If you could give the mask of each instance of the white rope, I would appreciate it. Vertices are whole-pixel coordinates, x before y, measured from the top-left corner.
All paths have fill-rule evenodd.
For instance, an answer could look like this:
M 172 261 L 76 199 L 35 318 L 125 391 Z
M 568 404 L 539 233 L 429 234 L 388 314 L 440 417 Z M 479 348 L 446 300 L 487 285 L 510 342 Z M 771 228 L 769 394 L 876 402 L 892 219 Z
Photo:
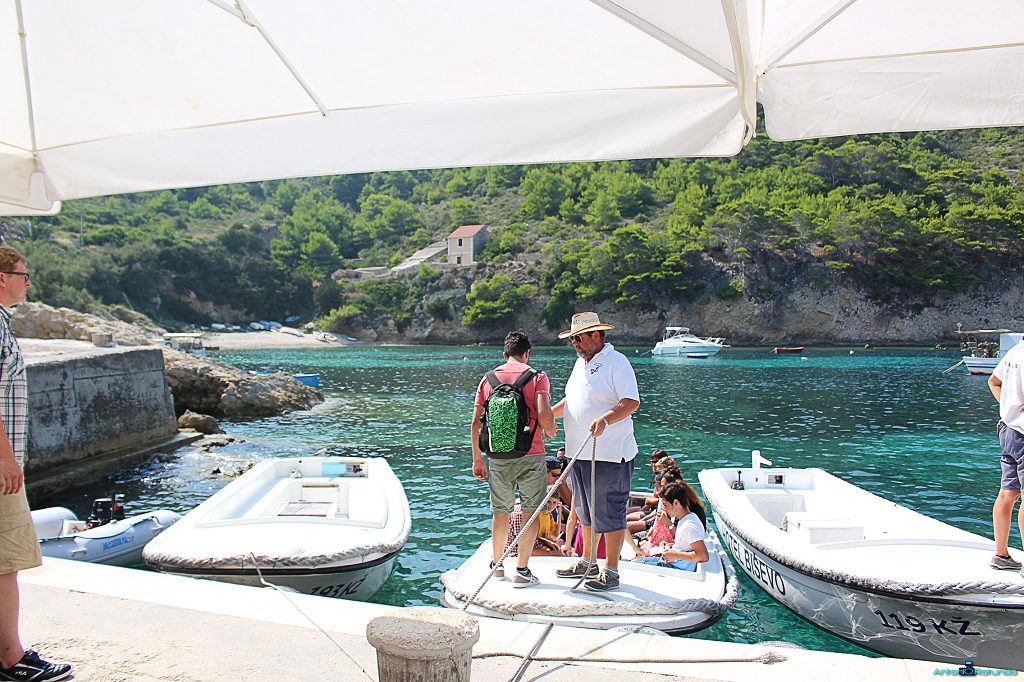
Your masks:
M 291 598 L 288 590 L 265 580 L 257 562 L 255 566 L 260 583 L 264 586 L 272 588 L 285 597 L 286 600 L 311 624 L 332 642 L 352 663 L 356 665 L 369 680 L 373 681 L 375 678 L 351 655 L 347 651 L 334 637 L 323 628 L 304 610 Z M 253 560 L 255 562 L 255 554 L 249 553 Z
M 586 444 L 593 436 L 583 441 L 583 442 L 574 454 L 560 476 L 550 488 L 544 499 L 530 518 L 513 540 L 509 543 L 501 557 L 492 567 L 485 578 L 469 598 L 465 600 L 461 610 L 466 611 L 470 605 L 474 603 L 480 592 L 498 569 L 502 566 L 513 546 L 517 546 L 520 538 L 530 526 L 539 516 L 542 510 L 546 510 L 546 503 L 558 489 L 569 473 Z M 441 577 L 443 583 L 446 574 Z
M 528 655 L 528 661 L 544 662 L 585 663 L 642 663 L 646 664 L 655 663 L 675 664 L 682 663 L 719 663 L 742 662 L 756 662 L 764 664 L 769 664 L 788 660 L 784 654 L 770 649 L 760 654 L 746 657 L 703 657 L 681 658 L 616 658 L 583 656 L 577 657 Z M 523 657 L 521 653 L 507 652 L 489 652 L 473 655 L 474 659 L 498 657 Z

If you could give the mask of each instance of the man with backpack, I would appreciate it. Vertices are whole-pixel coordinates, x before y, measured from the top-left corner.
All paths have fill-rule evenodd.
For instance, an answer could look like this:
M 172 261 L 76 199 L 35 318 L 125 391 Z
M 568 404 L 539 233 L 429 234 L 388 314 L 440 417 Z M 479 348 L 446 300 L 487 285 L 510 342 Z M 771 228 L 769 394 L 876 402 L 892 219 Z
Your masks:
M 503 555 L 509 522 L 518 488 L 524 518 L 528 519 L 538 508 L 546 493 L 546 471 L 543 438 L 554 438 L 557 430 L 550 404 L 550 382 L 546 374 L 530 367 L 528 363 L 532 346 L 526 334 L 521 331 L 510 331 L 505 339 L 503 352 L 506 362 L 486 374 L 478 387 L 471 427 L 473 474 L 477 479 L 489 482 L 492 517 L 492 568 Z M 511 578 L 514 587 L 528 587 L 539 582 L 529 569 L 528 564 L 537 535 L 538 526 L 534 522 L 523 534 L 518 544 L 519 550 L 517 569 Z M 494 577 L 505 578 L 504 569 L 499 565 Z

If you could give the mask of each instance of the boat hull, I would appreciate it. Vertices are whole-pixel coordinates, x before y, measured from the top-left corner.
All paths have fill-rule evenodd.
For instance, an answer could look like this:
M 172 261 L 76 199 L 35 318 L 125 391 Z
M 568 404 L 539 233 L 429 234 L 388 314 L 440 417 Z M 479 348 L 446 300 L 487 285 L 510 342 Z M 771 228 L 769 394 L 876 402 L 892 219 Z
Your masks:
M 994 369 L 999 362 L 999 358 L 983 358 L 967 356 L 963 356 L 962 360 L 967 369 L 969 374 L 974 375 L 991 375 Z
M 259 572 L 252 569 L 237 570 L 229 569 L 214 571 L 183 571 L 179 569 L 162 569 L 167 573 L 249 586 L 263 587 L 263 581 L 303 594 L 360 601 L 368 600 L 381 589 L 393 569 L 397 556 L 397 552 L 375 560 L 356 564 L 316 569 L 291 569 L 287 571 L 276 571 L 267 567 Z
M 1024 609 L 1011 606 L 971 603 L 955 598 L 943 599 L 873 592 L 821 580 L 765 556 L 715 513 L 716 521 L 722 540 L 738 566 L 772 598 L 804 619 L 840 637 L 887 656 L 937 661 L 960 665 L 970 661 L 979 666 L 1019 670 L 1024 669 L 1024 652 L 1019 645 L 1024 639 Z
M 708 356 L 712 356 L 718 353 L 722 347 L 715 344 L 666 344 L 660 341 L 651 352 L 653 355 L 676 356 L 686 356 L 692 354 L 700 354 Z
M 386 582 L 398 553 L 407 541 L 411 520 L 405 491 L 385 459 L 356 457 L 297 457 L 262 461 L 185 516 L 177 526 L 146 548 L 142 558 L 152 567 L 163 572 L 255 586 L 262 585 L 262 580 L 300 593 L 358 600 L 368 599 Z

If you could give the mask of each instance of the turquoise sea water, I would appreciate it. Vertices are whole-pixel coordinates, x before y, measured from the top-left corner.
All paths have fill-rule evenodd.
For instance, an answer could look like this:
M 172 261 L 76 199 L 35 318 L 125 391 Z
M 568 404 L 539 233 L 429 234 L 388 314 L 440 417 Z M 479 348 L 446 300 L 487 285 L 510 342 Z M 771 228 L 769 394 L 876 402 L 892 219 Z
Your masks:
M 991 502 L 999 481 L 996 405 L 982 378 L 941 371 L 958 361 L 956 352 L 905 349 L 808 348 L 802 356 L 774 356 L 765 349 L 732 348 L 709 360 L 652 358 L 640 349 L 622 347 L 635 366 L 643 402 L 635 418 L 643 465 L 650 450 L 661 446 L 675 456 L 687 480 L 696 484 L 699 469 L 750 463 L 750 449 L 758 449 L 778 466 L 820 467 L 884 497 L 984 536 L 991 532 Z M 440 573 L 459 564 L 488 536 L 487 486 L 471 477 L 468 433 L 474 389 L 483 373 L 501 361 L 498 347 L 353 347 L 291 351 L 271 350 L 216 354 L 221 359 L 254 371 L 319 372 L 327 402 L 312 410 L 263 420 L 221 423 L 230 434 L 243 440 L 207 453 L 190 448 L 124 471 L 103 481 L 42 502 L 63 505 L 85 514 L 92 498 L 116 491 L 127 494 L 129 514 L 161 506 L 185 512 L 227 483 L 230 474 L 261 458 L 307 454 L 326 446 L 341 454 L 386 456 L 405 486 L 412 508 L 413 532 L 393 574 L 374 601 L 397 605 L 437 604 Z M 779 606 L 744 576 L 739 603 L 724 620 L 695 637 L 742 642 L 785 640 L 818 650 L 869 653 L 806 623 Z M 531 363 L 549 373 L 556 400 L 576 358 L 567 347 L 536 347 Z M 636 488 L 649 484 L 649 469 L 637 466 Z

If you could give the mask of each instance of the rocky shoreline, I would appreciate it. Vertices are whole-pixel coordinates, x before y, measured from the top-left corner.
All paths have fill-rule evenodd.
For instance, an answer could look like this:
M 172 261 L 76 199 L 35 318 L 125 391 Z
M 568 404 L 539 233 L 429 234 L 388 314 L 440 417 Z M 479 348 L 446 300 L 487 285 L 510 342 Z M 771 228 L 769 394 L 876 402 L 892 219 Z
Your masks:
M 188 411 L 202 415 L 233 418 L 254 418 L 271 416 L 295 410 L 308 409 L 324 400 L 323 394 L 286 374 L 256 375 L 211 358 L 199 357 L 176 351 L 161 345 L 166 377 L 174 399 L 175 412 L 179 417 Z M 19 338 L 55 339 L 73 339 L 95 343 L 111 343 L 121 346 L 158 346 L 164 330 L 153 325 L 140 325 L 113 318 L 105 318 L 62 308 L 55 308 L 39 303 L 26 302 L 15 308 L 11 327 Z

